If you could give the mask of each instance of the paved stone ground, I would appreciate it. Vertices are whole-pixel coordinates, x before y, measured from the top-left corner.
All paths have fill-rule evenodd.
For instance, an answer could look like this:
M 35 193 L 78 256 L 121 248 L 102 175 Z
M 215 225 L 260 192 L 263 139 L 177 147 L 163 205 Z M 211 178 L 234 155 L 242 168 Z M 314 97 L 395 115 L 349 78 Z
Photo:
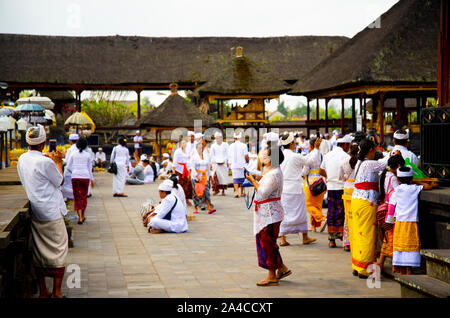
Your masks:
M 69 250 L 67 263 L 80 265 L 81 271 L 81 288 L 68 289 L 64 281 L 64 293 L 69 297 L 215 297 L 223 298 L 236 297 L 400 297 L 400 287 L 396 282 L 382 277 L 380 289 L 369 289 L 365 281 L 352 276 L 350 255 L 341 248 L 331 249 L 327 246 L 327 234 L 313 232 L 311 236 L 319 239 L 316 244 L 304 246 L 297 235 L 288 236 L 291 246 L 280 248 L 285 263 L 294 273 L 275 287 L 257 287 L 255 283 L 265 277 L 266 271 L 257 266 L 255 239 L 252 233 L 252 211 L 247 210 L 243 199 L 232 198 L 233 190 L 229 189 L 226 197 L 218 196 L 211 197 L 218 212 L 212 215 L 202 211 L 189 224 L 189 232 L 181 234 L 148 234 L 137 214 L 141 205 L 147 198 L 159 199 L 156 184 L 139 186 L 126 186 L 125 190 L 129 198 L 112 198 L 112 175 L 105 173 L 95 174 L 96 186 L 88 203 L 86 224 L 79 225 L 72 219 L 74 247 Z M 65 280 L 70 275 L 66 273 Z

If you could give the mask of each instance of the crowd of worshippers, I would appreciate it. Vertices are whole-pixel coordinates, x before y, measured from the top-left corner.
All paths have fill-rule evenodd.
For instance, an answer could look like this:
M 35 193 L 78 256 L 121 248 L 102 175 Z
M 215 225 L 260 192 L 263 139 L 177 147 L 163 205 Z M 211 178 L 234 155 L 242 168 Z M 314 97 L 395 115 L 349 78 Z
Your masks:
M 305 200 L 306 210 L 310 215 L 310 230 L 328 228 L 329 248 L 336 248 L 336 240 L 342 240 L 343 250 L 351 252 L 353 275 L 366 279 L 371 273 L 372 264 L 378 264 L 382 269 L 386 257 L 392 258 L 393 271 L 403 274 L 410 274 L 413 267 L 420 267 L 420 243 L 418 229 L 418 194 L 424 189 L 430 189 L 434 186 L 425 183 L 413 182 L 413 177 L 418 171 L 418 157 L 408 149 L 409 134 L 408 130 L 397 130 L 393 136 L 393 144 L 385 151 L 379 144 L 379 138 L 375 132 L 368 135 L 359 132 L 343 136 L 337 131 L 333 131 L 333 137 L 326 136 L 320 145 L 314 159 L 314 145 L 317 140 L 316 136 L 312 136 L 309 142 L 300 133 L 296 138 L 300 139 L 295 146 L 289 142 L 292 137 L 288 134 L 281 137 L 280 142 L 284 148 L 288 148 L 301 153 L 307 161 L 303 165 L 301 175 L 303 179 L 303 194 L 298 200 L 297 206 L 303 206 Z M 299 219 L 295 220 L 295 210 L 294 197 L 283 205 L 285 213 L 280 232 L 281 246 L 289 245 L 283 234 L 291 232 L 283 230 L 283 222 L 299 224 L 301 212 L 297 214 Z M 299 171 L 290 170 L 281 164 L 285 182 Z M 314 183 L 319 184 L 321 178 L 326 185 L 326 191 L 314 193 Z M 327 216 L 322 215 L 322 201 L 327 197 Z M 381 237 L 382 247 L 377 262 L 377 237 Z
M 284 133 L 280 136 L 272 132 L 265 134 L 261 144 L 261 150 L 257 157 L 256 169 L 260 171 L 260 176 L 249 173 L 245 176 L 256 189 L 254 224 L 259 266 L 268 270 L 268 276 L 256 284 L 260 286 L 278 286 L 279 280 L 292 274 L 282 260 L 276 240 L 280 239 L 280 246 L 290 245 L 286 238 L 288 234 L 302 234 L 303 244 L 308 245 L 317 241 L 308 236 L 308 232 L 328 229 L 329 248 L 337 248 L 336 240 L 342 241 L 343 250 L 351 253 L 352 275 L 368 279 L 376 264 L 382 268 L 386 257 L 392 257 L 393 271 L 402 274 L 411 274 L 412 268 L 420 266 L 420 244 L 418 228 L 418 196 L 420 191 L 433 188 L 434 184 L 414 180 L 414 175 L 419 173 L 417 156 L 408 149 L 409 130 L 397 130 L 393 136 L 393 143 L 386 151 L 380 146 L 378 135 L 374 132 L 367 134 L 360 132 L 342 135 L 336 129 L 332 135 L 317 136 L 312 135 L 308 141 L 302 133 Z M 377 238 L 382 239 L 382 248 L 377 261 Z M 325 196 L 327 201 L 327 216 L 321 213 Z M 273 158 L 272 153 L 278 154 L 278 158 Z M 308 223 L 307 212 L 311 216 Z

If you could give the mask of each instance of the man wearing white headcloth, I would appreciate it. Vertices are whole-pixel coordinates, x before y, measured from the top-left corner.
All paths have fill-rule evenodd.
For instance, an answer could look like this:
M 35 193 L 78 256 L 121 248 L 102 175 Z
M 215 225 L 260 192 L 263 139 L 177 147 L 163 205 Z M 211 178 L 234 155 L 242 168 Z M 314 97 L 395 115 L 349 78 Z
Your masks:
M 136 134 L 133 139 L 134 143 L 134 145 L 135 153 L 139 156 L 141 156 L 143 151 L 142 147 L 143 139 L 139 130 L 138 131 L 137 129 Z
M 217 195 L 222 189 L 222 196 L 225 196 L 225 191 L 228 186 L 228 144 L 223 142 L 223 136 L 221 132 L 216 132 L 214 136 L 215 136 L 215 142 L 211 146 L 211 150 L 210 159 L 213 166 L 213 176 L 212 181 L 213 195 Z
M 319 137 L 314 144 L 314 150 L 306 156 L 295 152 L 295 138 L 293 133 L 281 137 L 281 143 L 284 148 L 283 154 L 285 159 L 280 166 L 283 176 L 283 189 L 281 197 L 281 202 L 284 212 L 284 220 L 281 222 L 279 235 L 281 240 L 280 245 L 285 246 L 290 245 L 286 240 L 286 234 L 297 234 L 302 233 L 303 237 L 303 244 L 309 244 L 317 240 L 308 236 L 308 228 L 306 204 L 306 198 L 303 191 L 302 168 L 304 166 L 312 167 L 316 162 L 320 160 L 320 155 L 318 151 L 321 141 Z
M 195 139 L 195 133 L 192 131 L 188 131 L 188 139 L 186 145 L 186 153 L 188 154 L 189 160 L 196 150 L 196 147 L 197 143 Z
M 126 178 L 126 182 L 127 184 L 136 185 L 142 185 L 146 182 L 144 182 L 145 178 L 145 174 L 144 172 L 146 168 L 149 164 L 149 162 L 148 158 L 146 154 L 142 154 L 139 159 L 140 159 L 138 163 L 134 168 L 133 172 L 130 176 Z
M 414 164 L 417 168 L 418 162 L 418 158 L 414 153 L 407 149 L 408 144 L 409 140 L 409 131 L 401 130 L 397 130 L 394 134 L 394 141 L 393 139 L 394 146 L 392 150 L 391 151 L 391 155 L 397 151 L 398 150 L 400 151 L 402 156 L 405 161 L 408 158 L 410 162 Z
M 233 138 L 234 136 L 234 142 L 229 146 L 228 155 L 228 159 L 232 172 L 234 189 L 235 191 L 235 198 L 239 198 L 239 188 L 241 188 L 241 196 L 244 197 L 244 190 L 242 186 L 245 180 L 244 169 L 249 160 L 248 149 L 246 145 L 240 141 L 242 134 L 235 132 Z
M 163 232 L 176 233 L 182 233 L 187 231 L 188 227 L 186 215 L 186 209 L 181 199 L 171 192 L 175 184 L 170 180 L 165 180 L 158 186 L 159 195 L 162 200 L 160 204 L 156 206 L 154 210 L 150 215 L 149 228 L 149 232 L 153 234 L 158 234 Z
M 61 189 L 63 196 L 65 200 L 69 199 L 74 200 L 73 191 L 71 177 L 72 172 L 68 169 L 64 169 L 64 183 Z M 76 151 L 76 143 L 79 139 L 79 135 L 77 134 L 70 134 L 69 137 L 69 142 L 71 145 L 67 150 L 65 155 L 64 162 L 67 164 L 69 160 L 70 156 L 73 151 Z
M 65 269 L 65 265 L 68 248 L 68 236 L 63 216 L 67 214 L 66 206 L 60 188 L 64 179 L 62 169 L 62 154 L 56 151 L 45 156 L 41 152 L 45 148 L 46 134 L 43 126 L 30 127 L 26 133 L 26 140 L 30 150 L 19 157 L 17 168 L 20 179 L 30 202 L 32 223 L 31 224 L 33 251 L 33 261 L 39 281 L 41 298 L 48 298 L 49 294 L 45 282 L 45 277 L 53 277 L 54 282 L 51 298 L 63 298 L 61 288 Z
M 163 153 L 163 160 L 161 164 L 161 168 L 158 177 L 159 180 L 164 180 L 168 178 L 172 173 L 173 169 L 173 165 L 171 161 L 170 156 L 168 153 Z

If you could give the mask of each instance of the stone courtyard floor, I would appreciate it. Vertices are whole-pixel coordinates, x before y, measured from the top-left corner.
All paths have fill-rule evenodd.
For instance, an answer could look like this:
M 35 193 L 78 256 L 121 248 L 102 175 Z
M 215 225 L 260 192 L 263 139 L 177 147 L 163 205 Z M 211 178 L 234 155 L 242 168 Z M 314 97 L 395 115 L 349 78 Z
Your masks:
M 291 245 L 279 248 L 285 264 L 293 271 L 292 275 L 281 281 L 278 287 L 257 287 L 255 283 L 265 277 L 266 271 L 257 266 L 255 239 L 252 233 L 253 210 L 247 210 L 243 199 L 233 198 L 233 190 L 229 189 L 226 196 L 211 196 L 217 211 L 211 216 L 201 210 L 194 220 L 189 221 L 189 232 L 181 234 L 148 234 L 138 215 L 141 204 L 149 198 L 158 201 L 157 184 L 124 187 L 129 198 L 112 198 L 112 174 L 97 172 L 92 196 L 88 202 L 86 224 L 78 225 L 76 219 L 72 219 L 74 248 L 69 249 L 67 264 L 77 264 L 81 270 L 81 288 L 68 288 L 65 280 L 63 291 L 69 298 L 86 297 L 213 297 L 221 298 L 242 297 L 297 297 L 400 297 L 400 288 L 397 282 L 382 277 L 381 288 L 368 288 L 365 281 L 352 276 L 350 254 L 341 248 L 329 249 L 326 233 L 312 233 L 311 236 L 317 238 L 317 243 L 304 246 L 297 235 L 287 236 Z M 70 277 L 68 271 L 64 278 Z M 192 207 L 188 213 L 192 215 Z

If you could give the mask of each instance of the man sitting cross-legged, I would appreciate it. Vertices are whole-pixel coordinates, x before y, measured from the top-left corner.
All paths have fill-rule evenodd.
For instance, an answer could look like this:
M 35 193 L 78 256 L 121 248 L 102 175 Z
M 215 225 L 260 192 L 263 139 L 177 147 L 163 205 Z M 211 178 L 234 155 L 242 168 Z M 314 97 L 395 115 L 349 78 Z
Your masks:
M 158 234 L 163 232 L 176 233 L 182 233 L 188 231 L 188 226 L 186 216 L 186 209 L 181 200 L 173 193 L 172 195 L 173 181 L 169 180 L 166 180 L 159 185 L 159 195 L 162 200 L 160 204 L 155 207 L 146 220 L 149 227 L 149 232 L 153 234 Z

